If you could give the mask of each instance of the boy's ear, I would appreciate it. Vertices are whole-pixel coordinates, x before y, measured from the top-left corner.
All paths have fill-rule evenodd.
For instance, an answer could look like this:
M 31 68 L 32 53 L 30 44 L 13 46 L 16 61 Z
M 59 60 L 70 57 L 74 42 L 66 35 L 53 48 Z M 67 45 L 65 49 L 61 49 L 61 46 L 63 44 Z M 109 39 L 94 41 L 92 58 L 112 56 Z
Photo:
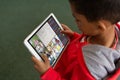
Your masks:
M 99 20 L 98 22 L 97 20 L 97 25 L 96 25 L 99 32 L 99 33 L 103 33 L 108 31 L 112 29 L 111 28 L 113 29 L 114 27 L 114 23 L 113 25 L 110 21 L 104 20 Z
M 105 23 L 104 20 L 100 20 L 99 22 L 98 20 L 98 25 L 97 25 L 99 30 L 101 31 L 105 31 L 107 28 Z

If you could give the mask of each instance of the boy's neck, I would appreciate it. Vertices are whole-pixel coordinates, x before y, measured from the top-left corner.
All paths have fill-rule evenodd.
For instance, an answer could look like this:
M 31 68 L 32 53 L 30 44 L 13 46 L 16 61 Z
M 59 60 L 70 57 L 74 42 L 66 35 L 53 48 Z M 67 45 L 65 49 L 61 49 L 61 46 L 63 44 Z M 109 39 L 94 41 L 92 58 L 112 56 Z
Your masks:
M 113 25 L 110 29 L 103 33 L 96 36 L 88 37 L 88 42 L 92 44 L 97 44 L 105 46 L 110 48 L 114 46 L 115 40 L 115 27 Z

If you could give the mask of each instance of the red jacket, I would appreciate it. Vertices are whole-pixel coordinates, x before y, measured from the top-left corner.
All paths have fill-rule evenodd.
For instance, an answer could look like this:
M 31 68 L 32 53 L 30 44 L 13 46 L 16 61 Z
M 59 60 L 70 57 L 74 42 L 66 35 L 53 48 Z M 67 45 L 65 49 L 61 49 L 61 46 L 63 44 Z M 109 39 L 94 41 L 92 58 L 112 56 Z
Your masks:
M 81 47 L 87 44 L 85 42 L 81 42 L 80 44 L 80 39 L 84 36 L 76 33 L 75 33 L 73 38 L 72 38 L 70 43 L 67 48 L 64 52 L 57 64 L 54 69 L 54 70 L 51 68 L 43 75 L 41 77 L 42 80 L 95 80 L 95 79 L 90 73 L 88 70 L 88 68 L 86 66 L 83 58 L 82 49 Z M 120 69 L 118 69 L 113 75 L 108 78 L 108 80 L 116 80 L 117 78 L 120 74 Z M 120 27 L 117 23 L 117 26 L 119 26 L 119 29 Z

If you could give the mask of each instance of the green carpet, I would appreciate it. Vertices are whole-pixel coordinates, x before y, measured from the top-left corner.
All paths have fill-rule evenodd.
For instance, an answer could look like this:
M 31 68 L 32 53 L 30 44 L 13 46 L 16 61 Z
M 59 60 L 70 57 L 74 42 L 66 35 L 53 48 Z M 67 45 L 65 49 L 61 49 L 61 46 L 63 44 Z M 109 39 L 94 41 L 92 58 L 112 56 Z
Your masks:
M 60 22 L 69 25 L 73 30 L 77 31 L 77 29 L 73 18 L 71 14 L 71 12 L 68 1 L 66 0 L 0 0 L 0 80 L 39 80 L 39 75 L 35 69 L 33 68 L 33 64 L 31 60 L 31 55 L 25 47 L 24 48 L 23 42 L 24 38 L 38 25 L 48 16 L 50 12 L 54 13 Z

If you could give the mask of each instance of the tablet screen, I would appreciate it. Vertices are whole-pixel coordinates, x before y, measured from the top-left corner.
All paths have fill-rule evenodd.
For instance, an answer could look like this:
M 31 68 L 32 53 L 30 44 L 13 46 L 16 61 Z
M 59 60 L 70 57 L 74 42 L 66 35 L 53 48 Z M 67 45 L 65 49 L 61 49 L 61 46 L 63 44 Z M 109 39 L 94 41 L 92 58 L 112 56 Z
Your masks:
M 41 58 L 43 58 L 39 55 L 44 54 L 46 54 L 49 60 L 50 60 L 50 64 L 53 65 L 54 65 L 54 64 L 64 49 L 67 44 L 69 40 L 65 35 L 61 33 L 61 29 L 59 25 L 57 23 L 53 17 L 52 15 L 50 18 L 49 16 L 49 19 L 45 22 L 44 23 L 34 34 L 28 41 L 30 44 Z

